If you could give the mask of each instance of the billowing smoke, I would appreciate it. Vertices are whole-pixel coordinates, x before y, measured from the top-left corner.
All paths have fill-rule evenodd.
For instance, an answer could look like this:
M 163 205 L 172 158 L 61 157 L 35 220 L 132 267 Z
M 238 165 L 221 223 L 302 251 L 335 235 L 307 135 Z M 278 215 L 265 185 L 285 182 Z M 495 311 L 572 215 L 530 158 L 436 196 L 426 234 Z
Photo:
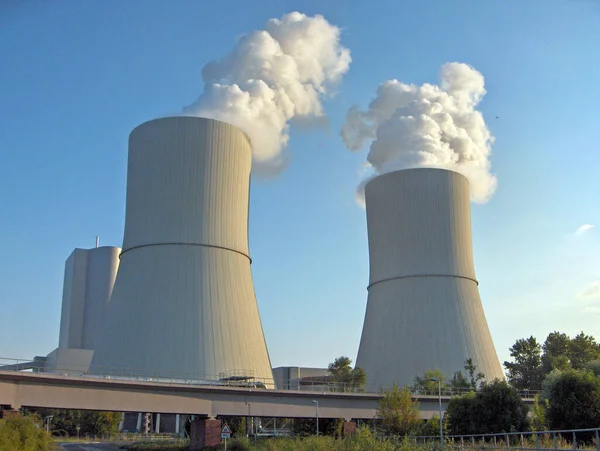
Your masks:
M 340 45 L 340 29 L 319 15 L 312 17 L 294 11 L 278 19 L 270 19 L 262 31 L 254 31 L 241 37 L 234 49 L 220 60 L 210 62 L 203 67 L 204 90 L 197 101 L 183 109 L 184 114 L 214 118 L 238 126 L 250 136 L 253 146 L 253 171 L 266 174 L 279 172 L 286 164 L 285 151 L 289 137 L 289 120 L 294 119 L 304 122 L 319 122 L 325 118 L 321 100 L 348 70 L 351 59 L 349 50 Z
M 497 183 L 496 177 L 491 172 L 490 156 L 493 139 L 480 112 L 475 109 L 486 92 L 482 74 L 468 65 L 454 62 L 442 65 L 440 72 L 440 85 L 424 84 L 420 86 L 405 84 L 396 80 L 386 81 L 378 87 L 375 99 L 371 102 L 367 111 L 361 111 L 355 106 L 349 110 L 342 132 L 343 141 L 350 150 L 358 151 L 369 141 L 370 149 L 367 158 L 366 169 L 370 177 L 400 169 L 422 167 L 444 168 L 456 171 L 466 176 L 470 181 L 472 201 L 484 203 L 494 194 Z M 364 202 L 364 187 L 368 178 L 359 185 L 357 192 L 357 201 Z

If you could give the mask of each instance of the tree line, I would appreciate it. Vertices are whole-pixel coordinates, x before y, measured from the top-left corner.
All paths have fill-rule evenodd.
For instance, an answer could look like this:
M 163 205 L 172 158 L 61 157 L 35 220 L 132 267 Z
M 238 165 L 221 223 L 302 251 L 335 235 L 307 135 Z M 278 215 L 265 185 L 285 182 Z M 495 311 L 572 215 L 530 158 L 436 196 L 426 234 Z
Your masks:
M 462 369 L 457 371 L 449 377 L 437 369 L 429 369 L 422 375 L 416 376 L 412 386 L 398 387 L 383 391 L 375 424 L 382 432 L 395 435 L 429 435 L 434 436 L 439 434 L 439 416 L 425 422 L 420 419 L 418 402 L 413 399 L 413 393 L 438 393 L 438 379 L 443 391 L 456 390 L 464 391 L 464 395 L 452 397 L 443 420 L 443 427 L 447 435 L 462 435 L 551 430 L 582 429 L 600 427 L 600 345 L 593 336 L 581 333 L 571 338 L 566 334 L 555 331 L 549 334 L 542 345 L 533 337 L 518 339 L 510 349 L 511 361 L 505 361 L 504 365 L 507 370 L 507 379 L 487 381 L 484 373 L 479 371 L 471 358 L 466 360 Z M 365 373 L 359 368 L 352 368 L 350 358 L 340 357 L 329 365 L 330 381 L 342 390 L 361 391 L 366 381 Z M 534 404 L 530 410 L 520 396 L 519 390 L 529 390 L 536 393 Z

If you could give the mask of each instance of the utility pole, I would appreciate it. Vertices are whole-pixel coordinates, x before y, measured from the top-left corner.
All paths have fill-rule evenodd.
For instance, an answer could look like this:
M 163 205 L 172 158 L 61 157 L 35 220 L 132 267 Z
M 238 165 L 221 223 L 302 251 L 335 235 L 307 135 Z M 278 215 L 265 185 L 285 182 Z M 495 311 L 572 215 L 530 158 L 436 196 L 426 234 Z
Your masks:
M 316 434 L 318 437 L 319 433 L 319 402 L 316 400 L 311 401 L 316 404 Z

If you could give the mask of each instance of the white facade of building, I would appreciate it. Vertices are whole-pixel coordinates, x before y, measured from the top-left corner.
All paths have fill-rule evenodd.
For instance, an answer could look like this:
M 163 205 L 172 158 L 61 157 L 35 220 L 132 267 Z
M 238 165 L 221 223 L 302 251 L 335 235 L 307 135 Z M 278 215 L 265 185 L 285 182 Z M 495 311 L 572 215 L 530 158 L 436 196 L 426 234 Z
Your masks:
M 366 372 L 368 390 L 394 385 L 412 385 L 415 377 L 430 369 L 439 369 L 448 377 L 463 369 L 464 361 L 470 357 L 488 380 L 504 377 L 490 334 L 480 299 L 473 261 L 471 230 L 469 183 L 465 177 L 455 172 L 439 169 L 408 169 L 378 176 L 365 186 L 370 263 L 370 276 L 366 314 L 356 365 Z
M 90 249 L 75 249 L 66 261 L 63 288 L 63 294 L 59 340 L 59 348 L 94 350 L 97 340 L 103 329 L 103 325 L 115 280 L 119 262 L 120 248 L 107 246 Z
M 114 373 L 195 379 L 238 377 L 252 377 L 273 387 L 271 367 L 260 319 L 252 281 L 248 243 L 248 211 L 251 158 L 251 144 L 248 137 L 236 127 L 219 121 L 195 117 L 168 117 L 147 122 L 134 129 L 130 136 L 127 183 L 126 220 L 121 261 L 103 334 L 92 361 L 92 371 L 100 372 L 108 368 Z

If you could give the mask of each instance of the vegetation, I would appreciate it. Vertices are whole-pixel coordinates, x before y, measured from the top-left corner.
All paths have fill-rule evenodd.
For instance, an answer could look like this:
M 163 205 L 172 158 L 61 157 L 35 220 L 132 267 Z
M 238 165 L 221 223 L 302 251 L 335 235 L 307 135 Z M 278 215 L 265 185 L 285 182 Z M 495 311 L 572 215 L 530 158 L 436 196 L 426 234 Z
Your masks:
M 492 433 L 523 431 L 529 430 L 529 423 L 527 417 L 527 408 L 516 389 L 508 385 L 505 381 L 496 380 L 484 385 L 476 392 L 451 399 L 447 411 L 447 424 L 448 432 L 453 435 L 483 434 Z
M 541 431 L 548 430 L 548 425 L 546 416 L 546 412 L 548 407 L 548 399 L 540 399 L 539 395 L 534 396 L 534 404 L 531 410 L 531 429 L 534 431 Z
M 163 441 L 158 441 L 156 442 L 138 442 L 124 445 L 120 448 L 133 451 L 188 451 L 190 446 L 186 443 L 171 443 Z
M 381 428 L 388 434 L 395 435 L 418 435 L 422 422 L 420 418 L 419 407 L 419 403 L 412 398 L 412 392 L 408 386 L 400 390 L 396 384 L 392 389 L 387 391 L 383 391 L 379 403 L 377 415 Z
M 546 414 L 548 427 L 555 430 L 587 428 L 600 426 L 600 378 L 591 371 L 587 370 L 569 370 L 556 375 L 549 383 L 547 389 L 547 407 Z
M 600 360 L 600 346 L 593 337 L 582 332 L 572 339 L 564 333 L 552 332 L 548 336 L 544 344 L 540 345 L 534 337 L 518 340 L 510 349 L 514 362 L 503 362 L 508 371 L 508 379 L 512 386 L 518 389 L 541 390 L 545 377 L 554 371 L 580 370 L 592 365 L 600 366 L 595 362 Z
M 441 382 L 441 386 L 443 390 L 452 386 L 448 384 L 447 379 L 443 373 L 438 369 L 431 369 L 426 371 L 422 376 L 416 376 L 413 384 L 413 388 L 415 391 L 432 392 L 438 393 L 438 384 L 437 380 L 433 381 L 432 379 L 439 379 Z
M 353 370 L 351 366 L 352 360 L 344 356 L 336 358 L 333 362 L 329 364 L 328 369 L 332 382 L 338 385 L 339 391 L 362 391 L 366 381 L 366 376 L 364 372 L 361 368 L 354 368 Z
M 477 371 L 477 367 L 473 362 L 472 358 L 468 358 L 465 362 L 464 367 L 468 375 L 470 387 L 473 390 L 477 390 L 479 386 L 485 379 L 485 373 Z M 458 373 L 461 375 L 462 377 L 462 373 Z
M 314 436 L 302 438 L 295 437 L 289 438 L 271 439 L 250 444 L 249 448 L 243 448 L 255 451 L 370 451 L 433 451 L 435 444 L 417 446 L 411 439 L 398 439 L 397 437 L 387 438 L 378 437 L 369 428 L 359 428 L 355 435 L 341 439 L 336 439 L 332 437 L 318 437 Z
M 121 413 L 77 410 L 55 409 L 37 409 L 31 411 L 43 418 L 48 416 L 52 416 L 50 425 L 50 429 L 55 435 L 66 436 L 78 436 L 77 427 L 79 427 L 79 435 L 84 438 L 86 435 L 103 436 L 113 435 L 118 432 L 118 427 L 121 417 Z
M 41 426 L 41 422 L 38 417 L 17 415 L 6 418 L 0 420 L 0 451 L 37 451 L 54 450 L 54 445 L 52 439 Z
M 467 377 L 460 371 L 455 372 L 452 379 L 448 380 L 444 374 L 438 369 L 428 370 L 421 376 L 417 376 L 414 381 L 413 388 L 415 391 L 428 392 L 433 392 L 437 393 L 438 389 L 438 384 L 437 380 L 441 380 L 441 387 L 443 391 L 451 389 L 476 390 L 485 380 L 485 374 L 477 371 L 477 367 L 471 357 L 465 360 L 463 369 L 466 371 Z

